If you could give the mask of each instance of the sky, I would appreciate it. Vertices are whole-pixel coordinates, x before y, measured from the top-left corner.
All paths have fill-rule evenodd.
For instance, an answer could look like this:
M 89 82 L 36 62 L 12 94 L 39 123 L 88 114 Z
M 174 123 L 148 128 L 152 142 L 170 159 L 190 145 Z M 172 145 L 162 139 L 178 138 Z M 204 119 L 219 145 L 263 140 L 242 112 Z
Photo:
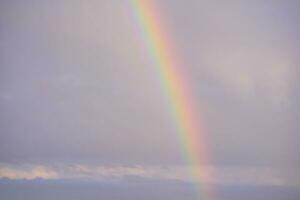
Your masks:
M 0 0 L 0 197 L 5 200 L 30 199 L 128 199 L 197 199 L 190 174 L 190 167 L 187 163 L 157 73 L 141 41 L 133 15 L 133 9 L 129 0 L 71 0 L 52 1 L 48 0 Z M 296 0 L 241 0 L 237 1 L 203 0 L 156 0 L 155 4 L 159 9 L 166 25 L 165 29 L 170 36 L 182 63 L 181 67 L 189 77 L 188 82 L 197 106 L 201 108 L 201 123 L 205 125 L 206 145 L 209 149 L 209 162 L 202 167 L 215 169 L 215 176 L 205 182 L 212 184 L 218 199 L 286 200 L 300 199 L 300 150 L 299 146 L 300 78 L 299 67 L 300 3 Z

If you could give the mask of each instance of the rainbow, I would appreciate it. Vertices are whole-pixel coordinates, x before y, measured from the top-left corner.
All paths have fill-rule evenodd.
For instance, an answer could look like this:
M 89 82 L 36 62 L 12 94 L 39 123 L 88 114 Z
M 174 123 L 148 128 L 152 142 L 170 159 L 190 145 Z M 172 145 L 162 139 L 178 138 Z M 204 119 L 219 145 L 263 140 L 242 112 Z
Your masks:
M 131 9 L 133 12 L 134 19 L 137 23 L 139 27 L 139 34 L 142 38 L 143 42 L 152 61 L 156 65 L 162 87 L 167 97 L 169 103 L 172 116 L 176 125 L 177 133 L 183 152 L 185 158 L 191 169 L 191 175 L 194 181 L 198 196 L 199 199 L 213 199 L 211 188 L 203 181 L 212 177 L 212 170 L 202 166 L 210 164 L 209 163 L 207 148 L 204 143 L 205 139 L 200 117 L 195 104 L 195 99 L 192 94 L 190 85 L 188 84 L 187 77 L 183 70 L 182 66 L 183 66 L 176 53 L 172 42 L 170 36 L 164 28 L 166 27 L 163 23 L 163 18 L 157 7 L 153 0 L 129 0 Z

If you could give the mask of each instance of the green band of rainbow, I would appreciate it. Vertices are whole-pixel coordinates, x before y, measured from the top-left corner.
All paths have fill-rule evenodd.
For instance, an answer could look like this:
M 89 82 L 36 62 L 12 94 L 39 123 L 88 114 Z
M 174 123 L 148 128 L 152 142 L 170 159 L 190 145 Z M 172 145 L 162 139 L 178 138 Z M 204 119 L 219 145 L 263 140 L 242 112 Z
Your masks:
M 162 18 L 153 0 L 129 0 L 134 14 L 134 17 L 139 26 L 139 31 L 144 43 L 151 58 L 157 67 L 160 80 L 169 102 L 171 111 L 177 128 L 177 134 L 183 150 L 185 159 L 191 167 L 192 171 L 191 174 L 196 184 L 195 185 L 200 199 L 212 199 L 211 190 L 205 185 L 203 180 L 211 178 L 211 173 L 212 172 L 201 166 L 209 164 L 205 145 L 204 144 L 204 137 L 200 117 L 194 102 L 194 98 L 191 94 L 190 88 L 187 81 L 187 77 L 183 72 L 182 65 L 176 54 L 175 49 L 172 45 L 170 37 L 164 29 L 165 27 L 162 22 Z

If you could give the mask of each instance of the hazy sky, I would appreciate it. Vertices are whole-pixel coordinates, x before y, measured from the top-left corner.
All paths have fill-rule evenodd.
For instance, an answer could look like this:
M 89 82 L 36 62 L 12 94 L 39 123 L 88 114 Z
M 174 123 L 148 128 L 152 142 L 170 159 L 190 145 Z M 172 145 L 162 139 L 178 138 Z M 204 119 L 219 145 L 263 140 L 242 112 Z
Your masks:
M 132 176 L 146 182 L 150 179 L 164 182 L 166 190 L 177 190 L 174 184 L 188 184 L 189 179 L 174 125 L 155 68 L 151 63 L 139 38 L 129 1 L 125 0 L 62 0 L 58 1 L 42 0 L 0 0 L 0 179 L 9 178 L 0 184 L 0 197 L 14 200 L 19 198 L 10 196 L 3 191 L 15 190 L 14 182 L 25 179 L 32 188 L 31 179 L 42 178 L 47 181 L 70 179 L 80 182 L 85 180 L 107 181 Z M 222 185 L 224 194 L 236 191 L 238 196 L 248 195 L 253 199 L 262 199 L 249 192 L 256 189 L 269 194 L 268 186 L 286 190 L 277 199 L 295 199 L 300 186 L 299 130 L 300 108 L 300 56 L 300 24 L 300 2 L 296 0 L 240 0 L 236 1 L 198 0 L 164 0 L 157 3 L 183 64 L 182 68 L 189 76 L 189 82 L 202 116 L 208 137 L 207 143 L 211 151 L 209 167 L 216 168 L 216 177 L 213 183 Z M 51 199 L 73 199 L 68 195 L 73 189 L 64 189 L 66 197 L 47 197 Z M 131 193 L 126 186 L 131 181 L 126 179 L 121 193 Z M 153 188 L 151 180 L 140 192 Z M 129 199 L 140 199 L 139 195 L 125 196 Z M 168 200 L 179 198 L 169 192 Z M 220 195 L 221 199 L 238 198 Z M 108 183 L 109 190 L 115 186 Z

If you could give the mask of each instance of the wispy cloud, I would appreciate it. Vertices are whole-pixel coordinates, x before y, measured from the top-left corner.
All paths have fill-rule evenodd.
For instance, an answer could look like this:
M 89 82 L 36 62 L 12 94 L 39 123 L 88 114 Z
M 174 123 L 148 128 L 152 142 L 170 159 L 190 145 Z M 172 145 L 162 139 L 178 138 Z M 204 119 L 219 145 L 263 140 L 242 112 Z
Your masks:
M 73 179 L 94 180 L 98 180 L 120 178 L 131 176 L 151 179 L 178 180 L 187 180 L 187 170 L 183 167 L 166 167 L 148 166 L 150 167 L 142 166 L 113 166 L 91 165 L 74 164 L 70 165 L 56 165 L 52 166 L 42 165 L 21 165 L 15 166 L 2 164 L 0 167 L 0 178 L 17 179 L 25 179 L 30 180 L 38 178 L 47 179 Z
M 67 179 L 86 180 L 99 181 L 115 179 L 120 179 L 128 177 L 136 177 L 145 179 L 160 180 L 172 180 L 188 182 L 194 181 L 189 174 L 190 167 L 182 166 L 115 166 L 93 165 L 71 164 L 73 165 L 55 165 L 51 166 L 43 165 L 31 165 L 15 166 L 2 164 L 0 167 L 0 178 L 6 178 L 15 180 L 22 179 L 30 180 L 39 178 L 46 179 Z M 215 169 L 216 173 L 215 176 L 208 176 L 201 180 L 203 184 L 207 183 L 227 185 L 239 184 L 256 185 L 290 186 L 300 186 L 300 176 L 295 176 L 295 174 L 300 174 L 294 171 L 292 178 L 286 174 L 286 170 L 271 168 L 245 167 L 219 167 Z
M 277 168 L 259 167 L 222 167 L 218 169 L 216 179 L 214 182 L 227 185 L 230 184 L 237 184 L 258 185 L 262 185 L 283 186 L 300 186 L 300 180 L 299 171 L 295 169 L 281 169 Z M 290 175 L 293 174 L 293 176 Z
M 22 179 L 30 180 L 39 178 L 46 179 L 57 179 L 59 178 L 59 174 L 54 170 L 48 167 L 41 165 L 37 165 L 39 166 L 22 167 L 8 166 L 1 166 L 0 169 L 0 178 L 6 178 L 15 180 Z

